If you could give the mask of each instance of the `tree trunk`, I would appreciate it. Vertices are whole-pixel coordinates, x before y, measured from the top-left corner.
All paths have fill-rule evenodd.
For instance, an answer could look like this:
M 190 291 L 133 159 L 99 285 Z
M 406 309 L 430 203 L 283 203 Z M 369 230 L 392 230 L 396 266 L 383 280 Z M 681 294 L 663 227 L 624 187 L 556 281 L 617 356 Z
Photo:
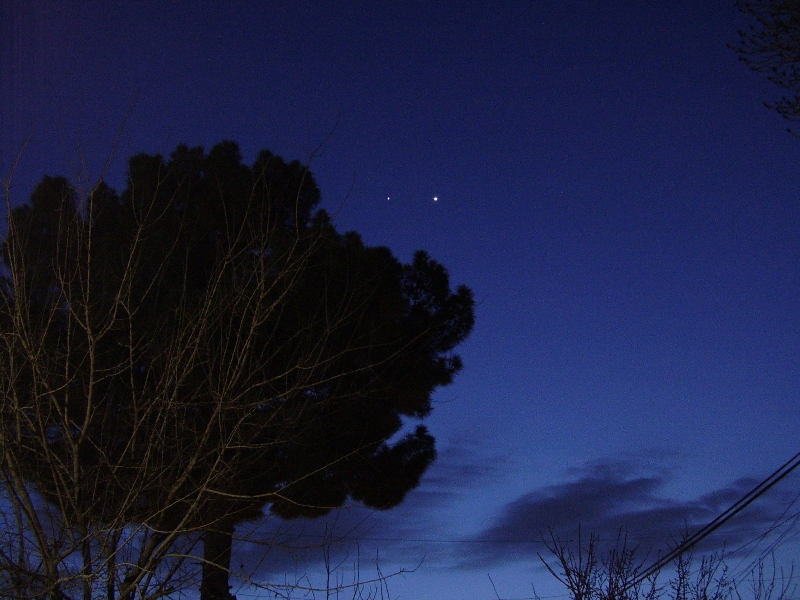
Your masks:
M 83 600 L 92 600 L 92 582 L 93 568 L 91 554 L 90 537 L 85 527 L 80 527 L 81 534 L 83 538 L 81 545 L 82 545 L 82 555 L 83 563 L 82 567 L 83 583 Z
M 230 593 L 229 578 L 233 527 L 233 523 L 223 520 L 216 525 L 213 530 L 209 530 L 203 533 L 204 553 L 204 561 L 202 567 L 202 580 L 200 590 L 200 600 L 236 600 L 235 596 Z

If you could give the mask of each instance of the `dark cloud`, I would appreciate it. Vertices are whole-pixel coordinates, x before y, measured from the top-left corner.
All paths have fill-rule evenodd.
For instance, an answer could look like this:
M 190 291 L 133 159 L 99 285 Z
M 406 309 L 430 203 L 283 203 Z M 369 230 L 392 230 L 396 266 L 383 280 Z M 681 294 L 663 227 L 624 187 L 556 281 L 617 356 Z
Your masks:
M 422 561 L 427 569 L 471 569 L 505 565 L 520 561 L 539 566 L 538 553 L 548 554 L 545 543 L 551 535 L 563 542 L 574 543 L 579 525 L 584 536 L 596 535 L 606 547 L 615 544 L 621 532 L 639 549 L 643 557 L 653 557 L 670 549 L 686 534 L 706 524 L 757 485 L 757 479 L 742 479 L 694 499 L 678 500 L 667 497 L 664 489 L 680 466 L 673 458 L 654 455 L 599 461 L 569 471 L 571 480 L 529 492 L 503 505 L 488 527 L 467 538 L 447 534 L 453 524 L 448 519 L 453 506 L 462 501 L 465 490 L 490 483 L 502 467 L 502 460 L 484 454 L 476 444 L 446 446 L 418 489 L 411 492 L 405 502 L 391 511 L 379 512 L 356 505 L 338 510 L 321 519 L 284 521 L 273 517 L 237 528 L 241 539 L 234 552 L 234 568 L 257 581 L 279 581 L 296 582 L 324 569 L 325 553 L 340 577 L 349 578 L 358 566 L 360 578 L 375 576 L 374 564 L 379 563 L 384 573 L 415 567 Z M 797 501 L 800 475 L 770 491 L 698 547 L 699 552 L 753 548 L 752 543 L 780 523 L 800 520 Z
M 751 490 L 759 482 L 754 479 L 742 479 L 693 500 L 674 500 L 664 497 L 663 489 L 669 480 L 669 470 L 661 469 L 655 473 L 647 473 L 634 461 L 614 460 L 606 462 L 596 462 L 577 472 L 574 480 L 528 493 L 506 504 L 492 524 L 472 538 L 467 553 L 461 552 L 460 567 L 465 568 L 533 559 L 546 548 L 544 543 L 553 538 L 568 543 L 575 540 L 579 526 L 584 533 L 598 536 L 602 544 L 614 545 L 621 532 L 644 553 L 654 556 L 669 550 L 685 535 L 705 525 Z M 748 544 L 782 521 L 797 520 L 797 491 L 789 487 L 771 490 L 698 546 L 700 552 L 733 551 Z
M 422 489 L 435 489 L 449 497 L 456 495 L 463 490 L 479 484 L 489 478 L 508 465 L 508 458 L 492 455 L 488 455 L 479 442 L 474 440 L 461 439 L 450 443 L 438 451 L 438 457 L 436 461 L 425 475 Z

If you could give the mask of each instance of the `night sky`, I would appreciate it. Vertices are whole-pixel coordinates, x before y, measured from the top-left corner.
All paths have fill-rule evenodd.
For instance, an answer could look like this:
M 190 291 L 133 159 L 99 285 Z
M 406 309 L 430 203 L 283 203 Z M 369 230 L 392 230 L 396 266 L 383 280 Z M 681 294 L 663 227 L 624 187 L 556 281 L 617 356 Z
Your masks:
M 548 529 L 566 540 L 582 529 L 612 541 L 620 527 L 655 557 L 686 531 L 711 519 L 800 449 L 800 177 L 800 138 L 787 132 L 787 122 L 763 105 L 781 91 L 742 64 L 728 46 L 747 23 L 731 0 L 545 0 L 358 2 L 135 0 L 0 0 L 0 119 L 0 171 L 5 178 L 13 166 L 12 203 L 24 202 L 43 174 L 65 175 L 85 192 L 104 174 L 113 188 L 123 189 L 127 157 L 140 152 L 168 154 L 180 143 L 209 148 L 225 138 L 237 141 L 248 164 L 261 148 L 308 162 L 339 230 L 357 230 L 368 244 L 388 246 L 405 262 L 420 248 L 449 267 L 452 283 L 470 285 L 478 302 L 475 331 L 459 349 L 465 365 L 454 384 L 437 392 L 428 426 L 437 439 L 439 459 L 401 508 L 379 515 L 355 507 L 311 523 L 264 522 L 244 527 L 240 533 L 293 544 L 292 555 L 274 548 L 259 565 L 263 547 L 242 543 L 234 558 L 258 579 L 280 582 L 319 571 L 323 552 L 313 546 L 321 531 L 350 539 L 332 545 L 346 581 L 360 550 L 363 579 L 373 575 L 377 551 L 382 572 L 418 568 L 388 582 L 392 598 L 495 599 L 489 573 L 503 599 L 562 594 L 536 558 Z M 782 534 L 781 561 L 799 555 L 800 473 L 795 473 L 706 542 L 702 550 L 728 549 L 734 574 L 740 574 Z M 252 590 L 234 588 L 240 599 L 254 597 Z

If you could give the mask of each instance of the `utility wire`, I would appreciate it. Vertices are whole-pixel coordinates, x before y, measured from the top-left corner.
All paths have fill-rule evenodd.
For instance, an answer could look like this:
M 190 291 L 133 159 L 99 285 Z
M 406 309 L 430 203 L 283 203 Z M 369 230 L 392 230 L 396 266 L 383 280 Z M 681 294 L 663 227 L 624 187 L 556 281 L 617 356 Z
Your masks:
M 691 549 L 704 539 L 723 525 L 792 472 L 800 465 L 800 451 L 726 510 L 706 525 L 688 537 L 675 548 L 642 572 L 629 583 L 622 591 L 626 591 L 640 584 L 677 558 Z

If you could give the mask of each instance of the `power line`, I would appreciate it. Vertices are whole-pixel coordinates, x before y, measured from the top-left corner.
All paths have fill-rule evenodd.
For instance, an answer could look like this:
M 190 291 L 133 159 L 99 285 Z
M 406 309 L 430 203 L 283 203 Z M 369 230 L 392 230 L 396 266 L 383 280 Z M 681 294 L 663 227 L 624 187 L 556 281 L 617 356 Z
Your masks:
M 687 538 L 675 548 L 642 572 L 625 587 L 623 592 L 638 585 L 689 550 L 723 525 L 792 472 L 796 468 L 800 465 L 800 451 L 726 510 L 706 525 Z

